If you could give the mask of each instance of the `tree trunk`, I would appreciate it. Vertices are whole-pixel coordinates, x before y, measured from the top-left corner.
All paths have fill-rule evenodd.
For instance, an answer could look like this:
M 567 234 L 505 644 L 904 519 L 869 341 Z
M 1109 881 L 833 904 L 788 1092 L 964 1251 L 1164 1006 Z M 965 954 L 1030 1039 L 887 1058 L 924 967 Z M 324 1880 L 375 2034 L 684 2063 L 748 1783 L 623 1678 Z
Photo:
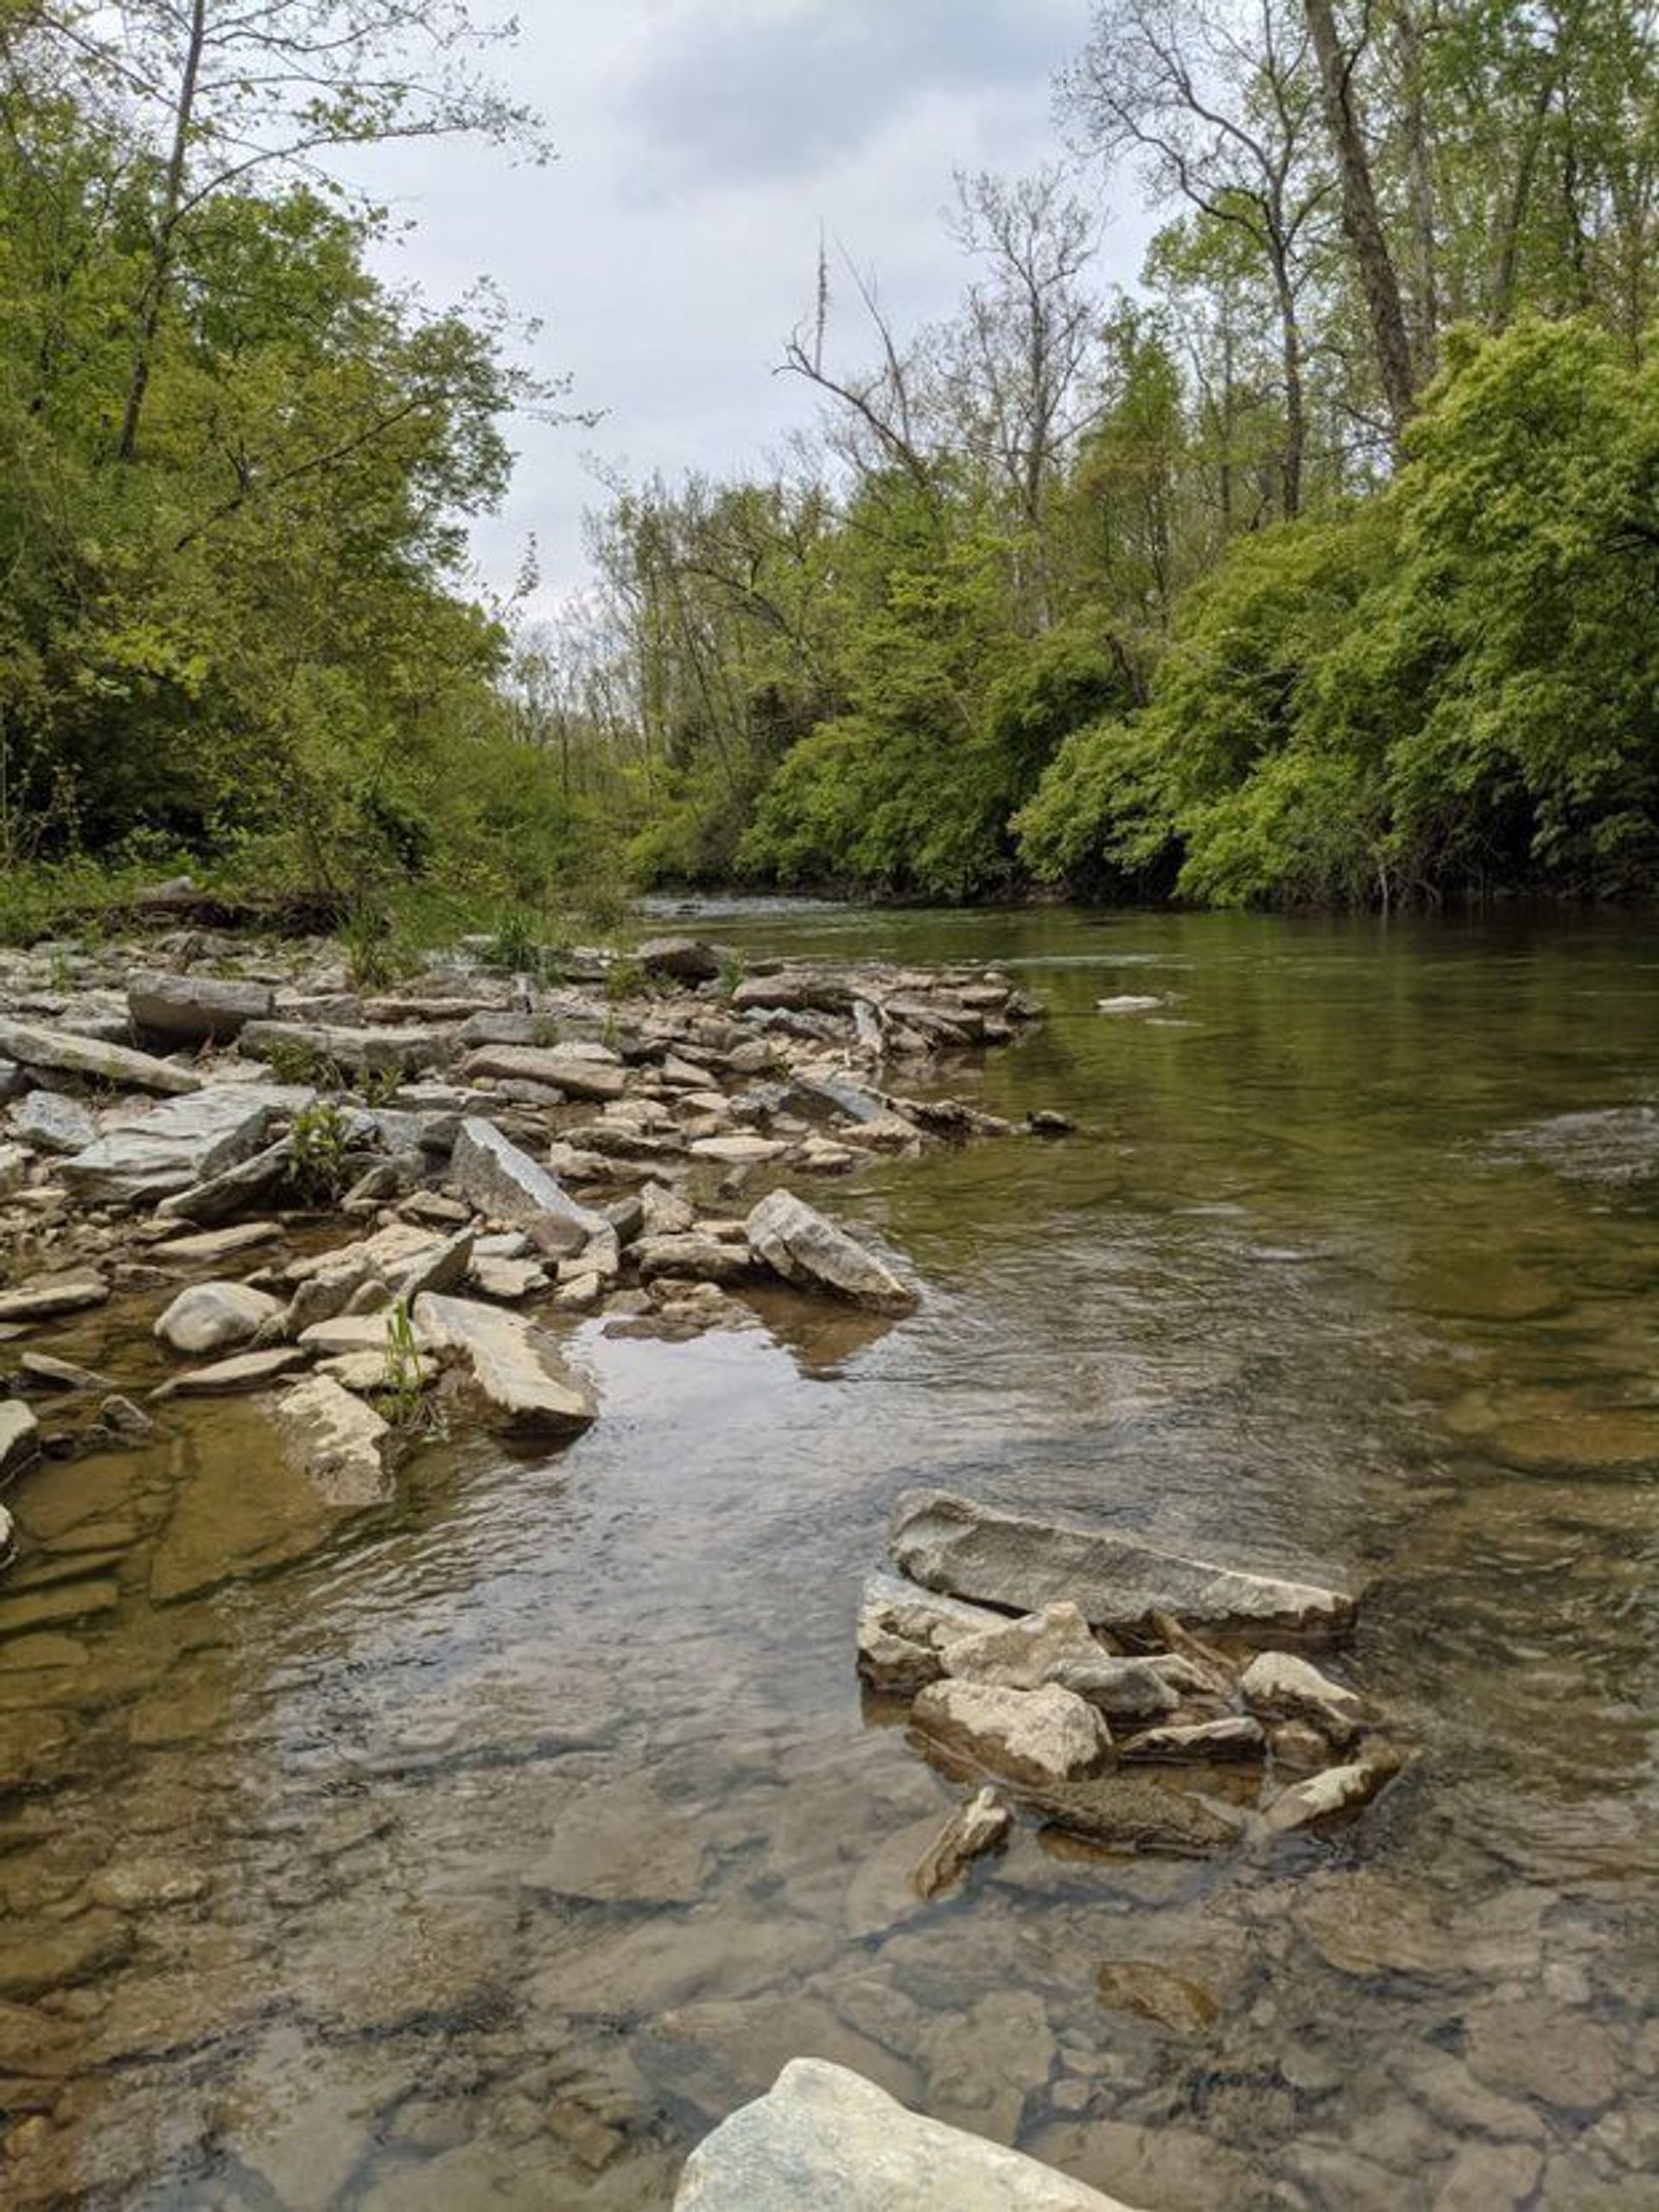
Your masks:
M 1274 275 L 1281 324 L 1282 370 L 1285 387 L 1286 432 L 1282 464 L 1282 511 L 1285 520 L 1296 520 L 1301 507 L 1306 441 L 1306 404 L 1302 346 L 1294 291 L 1290 282 L 1287 255 L 1274 250 Z
M 1441 320 L 1433 154 L 1424 76 L 1422 28 L 1411 0 L 1396 0 L 1395 23 L 1402 78 L 1402 114 L 1413 242 L 1413 287 L 1415 329 L 1413 349 L 1419 382 L 1426 382 L 1436 368 Z
M 207 0 L 192 0 L 188 38 L 174 118 L 174 132 L 152 245 L 150 264 L 141 300 L 139 340 L 134 359 L 118 451 L 119 461 L 129 464 L 137 458 L 139 435 L 165 302 L 172 274 L 175 243 L 183 199 L 187 163 L 206 34 Z
M 1339 172 L 1344 229 L 1355 257 L 1370 321 L 1374 353 L 1396 445 L 1414 409 L 1414 376 L 1398 278 L 1382 224 L 1352 87 L 1351 61 L 1340 45 L 1332 0 L 1303 0 L 1319 65 L 1327 128 Z

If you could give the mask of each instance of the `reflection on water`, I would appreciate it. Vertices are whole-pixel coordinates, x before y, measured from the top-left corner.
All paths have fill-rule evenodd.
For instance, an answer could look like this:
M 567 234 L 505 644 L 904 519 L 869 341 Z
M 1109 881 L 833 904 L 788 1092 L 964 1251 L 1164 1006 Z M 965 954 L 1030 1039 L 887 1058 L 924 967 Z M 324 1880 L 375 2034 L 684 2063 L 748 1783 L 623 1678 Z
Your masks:
M 600 1378 L 605 1417 L 569 1451 L 529 1465 L 462 1438 L 417 1461 L 394 1506 L 351 1523 L 308 1516 L 247 1408 L 186 1408 L 148 1450 L 45 1470 L 13 1492 L 29 1558 L 0 1592 L 0 1777 L 54 1783 L 0 1798 L 0 2065 L 9 2203 L 346 2208 L 665 2207 L 688 2145 L 797 2051 L 839 2058 L 942 2116 L 1009 2139 L 1147 2207 L 1652 2206 L 1656 2197 L 1652 1599 L 1659 1439 L 1651 1118 L 1659 932 L 1628 923 L 1415 927 L 1056 914 L 879 916 L 817 908 L 723 918 L 717 933 L 751 946 L 1015 963 L 1054 1019 L 1018 1047 L 944 1086 L 1011 1117 L 1052 1105 L 1081 1124 L 1070 1141 L 995 1142 L 875 1166 L 832 1201 L 893 1242 L 931 1290 L 916 1318 L 874 1332 L 783 1299 L 752 1328 L 671 1345 L 583 1325 L 571 1344 Z M 956 1896 L 924 1908 L 905 1884 L 950 1793 L 895 1730 L 864 1723 L 851 1661 L 856 1594 L 896 1493 L 918 1481 L 1143 1528 L 1158 1538 L 1366 1584 L 1354 1670 L 1426 1756 L 1344 1841 L 1210 1865 L 1103 1859 L 1027 1833 Z M 130 1373 L 131 1315 L 92 1319 L 52 1347 Z M 1183 1027 L 1096 1013 L 1167 968 Z

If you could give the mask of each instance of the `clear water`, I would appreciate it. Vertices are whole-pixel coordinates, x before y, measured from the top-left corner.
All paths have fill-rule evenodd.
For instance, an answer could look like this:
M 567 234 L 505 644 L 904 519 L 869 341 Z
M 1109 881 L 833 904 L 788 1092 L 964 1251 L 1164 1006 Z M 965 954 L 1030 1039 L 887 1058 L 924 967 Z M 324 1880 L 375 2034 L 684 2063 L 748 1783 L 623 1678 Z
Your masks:
M 893 914 L 778 909 L 721 914 L 715 933 L 754 949 L 998 962 L 1050 1006 L 1043 1029 L 942 1086 L 1010 1116 L 1052 1105 L 1082 1124 L 1069 1141 L 999 1141 L 878 1166 L 823 1200 L 902 1254 L 929 1290 L 919 1313 L 893 1326 L 779 1297 L 747 1330 L 672 1344 L 580 1325 L 570 1347 L 600 1380 L 604 1417 L 574 1448 L 528 1461 L 461 1436 L 417 1460 L 391 1508 L 341 1528 L 283 1478 L 253 1408 L 180 1409 L 151 1450 L 44 1470 L 10 1493 L 32 1552 L 0 1592 L 0 1778 L 35 1783 L 0 1797 L 0 2195 L 11 2205 L 664 2208 L 689 2146 L 798 2051 L 840 2058 L 941 2116 L 1015 2142 L 1154 2212 L 1262 2206 L 1651 2206 L 1659 2202 L 1654 1764 L 1659 928 L 1630 921 L 1393 925 L 1055 913 Z M 918 1482 L 1147 1529 L 1158 1538 L 1365 1586 L 1350 1669 L 1422 1756 L 1345 1838 L 1202 1865 L 1103 1858 L 1027 1833 L 955 1897 L 923 1907 L 905 1877 L 955 1793 L 858 1694 L 852 1623 L 893 1497 Z M 149 1310 L 134 1303 L 49 1340 L 133 1376 Z M 1120 993 L 1166 999 L 1153 1016 L 1096 1012 Z M 69 1591 L 61 1622 L 16 1610 Z

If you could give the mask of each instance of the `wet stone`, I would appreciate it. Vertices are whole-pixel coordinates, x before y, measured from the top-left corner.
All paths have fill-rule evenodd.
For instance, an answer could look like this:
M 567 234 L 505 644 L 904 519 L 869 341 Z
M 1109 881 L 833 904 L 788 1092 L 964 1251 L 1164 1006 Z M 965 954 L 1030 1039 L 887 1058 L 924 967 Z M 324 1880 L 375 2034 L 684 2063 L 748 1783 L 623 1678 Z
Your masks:
M 1489 2088 L 1510 2095 L 1527 2096 L 1560 2110 L 1585 2113 L 1599 2111 L 1617 2096 L 1624 2073 L 1618 2048 L 1609 2031 L 1586 2015 L 1535 1999 L 1482 2005 L 1465 2016 L 1465 2056 L 1471 2073 Z
M 64 1986 L 88 1981 L 127 1959 L 135 1946 L 134 1930 L 124 1916 L 95 1908 L 62 1923 L 35 1923 L 21 1929 L 12 1925 L 0 1929 L 0 1999 L 26 2000 Z

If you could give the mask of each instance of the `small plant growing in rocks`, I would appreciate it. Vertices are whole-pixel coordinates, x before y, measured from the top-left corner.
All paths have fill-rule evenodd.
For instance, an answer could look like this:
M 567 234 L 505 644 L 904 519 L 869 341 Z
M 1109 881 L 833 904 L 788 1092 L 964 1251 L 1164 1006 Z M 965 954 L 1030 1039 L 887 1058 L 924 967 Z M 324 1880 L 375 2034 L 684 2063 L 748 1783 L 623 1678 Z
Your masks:
M 333 1202 L 342 1193 L 349 1179 L 349 1123 L 339 1109 L 325 1101 L 302 1109 L 295 1116 L 289 1139 L 293 1180 L 308 1203 Z

